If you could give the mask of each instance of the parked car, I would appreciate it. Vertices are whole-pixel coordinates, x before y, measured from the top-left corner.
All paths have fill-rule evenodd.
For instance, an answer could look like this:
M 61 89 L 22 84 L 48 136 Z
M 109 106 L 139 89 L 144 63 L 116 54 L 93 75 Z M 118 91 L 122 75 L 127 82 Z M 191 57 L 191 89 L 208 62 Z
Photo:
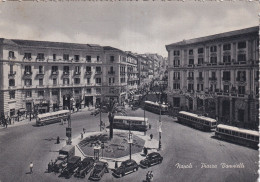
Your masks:
M 53 171 L 56 173 L 58 173 L 62 171 L 67 165 L 66 160 L 67 162 L 67 156 L 65 155 L 59 155 L 55 162 L 54 161 L 53 167 Z
M 70 178 L 74 173 L 77 169 L 79 164 L 81 161 L 81 157 L 75 156 L 74 156 L 70 158 L 69 157 L 68 162 L 66 168 L 61 172 L 61 176 L 64 176 L 66 178 Z
M 91 115 L 97 116 L 95 115 L 99 114 L 99 109 L 95 109 L 95 110 L 91 112 Z
M 95 164 L 97 165 L 95 165 L 93 170 L 90 175 L 89 180 L 99 181 L 102 177 L 105 174 L 103 173 L 107 173 L 109 172 L 108 167 L 108 163 L 106 162 L 102 162 L 100 161 Z
M 127 174 L 137 171 L 139 166 L 138 165 L 136 162 L 137 161 L 131 160 L 127 160 L 123 162 L 122 162 L 119 168 L 117 168 L 113 171 L 113 175 L 117 177 L 121 177 Z
M 90 157 L 86 157 L 79 165 L 79 167 L 76 172 L 74 176 L 75 177 L 81 178 L 85 178 L 85 174 L 86 176 L 91 170 L 94 166 L 95 161 L 94 159 Z
M 153 153 L 148 154 L 145 159 L 140 161 L 140 166 L 146 168 L 156 164 L 160 164 L 162 162 L 163 158 L 160 154 L 156 152 L 151 152 Z

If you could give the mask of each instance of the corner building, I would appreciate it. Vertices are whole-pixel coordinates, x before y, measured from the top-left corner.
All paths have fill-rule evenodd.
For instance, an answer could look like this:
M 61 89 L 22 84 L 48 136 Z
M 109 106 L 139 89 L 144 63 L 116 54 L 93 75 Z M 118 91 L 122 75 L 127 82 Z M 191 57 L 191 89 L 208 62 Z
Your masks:
M 15 116 L 19 110 L 24 110 L 28 112 L 34 112 L 43 113 L 57 110 L 70 108 L 72 109 L 99 104 L 103 98 L 108 97 L 112 99 L 117 99 L 119 102 L 124 100 L 126 96 L 127 78 L 126 72 L 127 68 L 126 53 L 118 49 L 91 44 L 83 44 L 65 43 L 41 41 L 20 40 L 6 39 L 2 38 L 0 42 L 0 113 L 11 116 Z
M 168 53 L 168 101 L 171 105 L 173 109 L 177 111 L 182 110 L 206 114 L 210 117 L 217 119 L 219 123 L 223 123 L 240 127 L 254 129 L 258 129 L 259 89 L 259 26 L 224 33 L 177 42 L 166 46 Z

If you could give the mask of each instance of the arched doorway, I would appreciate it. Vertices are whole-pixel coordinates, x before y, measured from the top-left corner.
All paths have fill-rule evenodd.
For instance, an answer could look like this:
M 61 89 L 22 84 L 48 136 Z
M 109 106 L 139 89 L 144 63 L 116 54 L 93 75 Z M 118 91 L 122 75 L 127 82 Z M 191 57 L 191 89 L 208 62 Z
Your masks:
M 221 119 L 225 122 L 228 122 L 230 117 L 230 101 L 228 100 L 224 100 L 222 103 L 222 118 L 224 119 Z

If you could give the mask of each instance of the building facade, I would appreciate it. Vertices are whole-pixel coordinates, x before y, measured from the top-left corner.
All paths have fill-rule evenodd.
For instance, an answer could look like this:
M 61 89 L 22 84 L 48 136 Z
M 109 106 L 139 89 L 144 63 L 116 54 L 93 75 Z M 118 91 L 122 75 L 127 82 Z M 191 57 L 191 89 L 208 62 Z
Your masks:
M 211 117 L 216 118 L 218 122 L 237 126 L 241 127 L 258 129 L 258 113 L 259 105 L 258 101 L 259 95 L 258 91 L 259 89 L 259 48 L 259 27 L 250 28 L 203 37 L 170 44 L 165 46 L 168 52 L 168 101 L 176 110 L 185 110 L 207 114 Z

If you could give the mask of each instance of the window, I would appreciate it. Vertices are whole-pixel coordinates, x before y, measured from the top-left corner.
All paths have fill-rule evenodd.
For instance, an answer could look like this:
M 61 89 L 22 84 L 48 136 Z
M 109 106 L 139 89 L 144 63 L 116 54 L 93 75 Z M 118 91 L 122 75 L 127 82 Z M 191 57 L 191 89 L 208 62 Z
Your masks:
M 238 49 L 241 49 L 246 48 L 246 41 L 241 41 L 243 42 L 238 42 Z
M 15 58 L 14 53 L 13 51 L 9 51 L 9 58 L 13 58 L 11 59 Z
M 53 54 L 53 59 L 55 62 L 56 58 L 56 54 Z
M 97 56 L 97 61 L 100 61 L 100 56 Z
M 31 86 L 32 84 L 32 80 L 30 79 L 25 79 L 25 86 Z
M 245 94 L 245 86 L 238 86 L 238 94 Z
M 96 78 L 96 84 L 101 84 L 101 78 Z
M 53 78 L 53 85 L 56 86 L 57 84 L 57 78 Z
M 63 73 L 65 74 L 69 74 L 69 66 L 64 66 L 63 69 Z
M 229 85 L 224 85 L 224 91 L 225 93 L 229 93 Z
M 223 58 L 223 62 L 226 63 L 230 63 L 231 61 L 231 56 L 229 55 L 224 55 Z
M 110 56 L 110 61 L 114 62 L 112 61 L 114 61 L 114 56 Z
M 27 65 L 25 67 L 25 74 L 31 74 L 31 66 Z
M 198 58 L 198 64 L 203 64 L 203 60 L 205 59 L 201 58 Z
M 223 48 L 224 51 L 231 50 L 231 44 L 225 44 L 224 43 Z
M 257 85 L 255 88 L 256 95 L 258 96 L 259 94 L 259 87 Z
M 64 86 L 65 85 L 69 85 L 69 78 L 64 78 L 63 81 Z
M 223 74 L 223 80 L 228 81 L 230 81 L 230 72 L 228 71 L 224 71 Z
M 210 48 L 210 52 L 217 52 L 217 46 L 211 46 Z
M 9 79 L 9 86 L 15 86 L 15 79 Z
M 188 75 L 189 78 L 193 78 L 194 77 L 194 73 L 193 72 L 189 72 Z
M 10 68 L 10 73 L 13 73 L 13 65 L 11 63 Z
M 237 60 L 239 61 L 237 62 L 245 62 L 246 60 L 246 54 L 238 54 Z
M 78 75 L 80 74 L 80 66 L 75 66 L 75 74 Z
M 90 78 L 87 78 L 87 83 L 89 86 L 90 82 Z
M 237 81 L 246 81 L 246 71 L 238 71 L 237 74 Z
M 43 86 L 43 79 L 41 77 L 39 80 L 39 86 Z
M 100 88 L 96 88 L 96 94 L 101 94 L 101 89 Z
M 74 57 L 75 61 L 79 61 L 79 55 L 74 55 Z
M 194 84 L 189 83 L 188 86 L 188 92 L 189 92 L 193 90 L 194 90 Z
M 189 51 L 189 55 L 193 55 L 193 49 L 190 49 Z
M 26 91 L 26 95 L 25 93 L 26 97 L 32 97 L 32 92 L 30 91 Z
M 91 94 L 91 88 L 89 88 L 86 90 L 87 94 Z
M 52 73 L 57 73 L 58 71 L 58 66 L 52 66 Z
M 32 57 L 31 58 L 31 53 L 25 53 L 24 55 L 24 59 L 26 59 L 30 60 Z
M 38 61 L 39 60 L 43 60 L 44 58 L 44 54 L 42 53 L 38 53 L 37 56 Z
M 216 78 L 216 72 L 211 72 L 211 74 L 212 78 Z
M 15 91 L 13 90 L 14 91 L 9 91 L 9 98 L 11 99 L 15 99 Z
M 174 56 L 179 56 L 180 55 L 180 51 L 178 50 L 174 50 Z
M 174 83 L 173 85 L 173 89 L 177 90 L 180 89 L 180 83 Z
M 99 73 L 101 72 L 101 67 L 96 67 L 96 72 Z
M 86 66 L 86 72 L 91 72 L 91 67 L 90 66 Z
M 179 79 L 180 79 L 180 72 L 174 72 L 173 74 L 173 78 L 174 80 Z
M 203 54 L 204 53 L 204 49 L 202 48 L 198 48 L 198 54 Z
M 80 84 L 80 78 L 74 78 L 74 84 Z
M 64 60 L 68 61 L 69 59 L 69 54 L 63 54 L 63 60 Z
M 211 58 L 210 56 L 210 63 L 214 63 L 213 64 L 215 63 L 216 65 L 217 61 L 217 57 L 216 56 L 212 56 Z
M 10 117 L 14 116 L 15 114 L 15 109 L 10 109 Z
M 189 59 L 189 65 L 193 65 L 194 63 L 194 59 Z
M 43 66 L 39 66 L 39 73 L 43 73 Z
M 89 62 L 91 62 L 91 56 L 87 55 L 86 57 L 86 61 Z
M 199 72 L 199 78 L 200 78 L 204 77 L 202 76 L 202 72 Z
M 174 65 L 177 65 L 175 66 L 180 65 L 180 60 L 174 60 Z
M 44 97 L 44 91 L 38 91 L 38 97 Z
M 115 78 L 109 78 L 109 83 L 114 83 L 115 82 Z

